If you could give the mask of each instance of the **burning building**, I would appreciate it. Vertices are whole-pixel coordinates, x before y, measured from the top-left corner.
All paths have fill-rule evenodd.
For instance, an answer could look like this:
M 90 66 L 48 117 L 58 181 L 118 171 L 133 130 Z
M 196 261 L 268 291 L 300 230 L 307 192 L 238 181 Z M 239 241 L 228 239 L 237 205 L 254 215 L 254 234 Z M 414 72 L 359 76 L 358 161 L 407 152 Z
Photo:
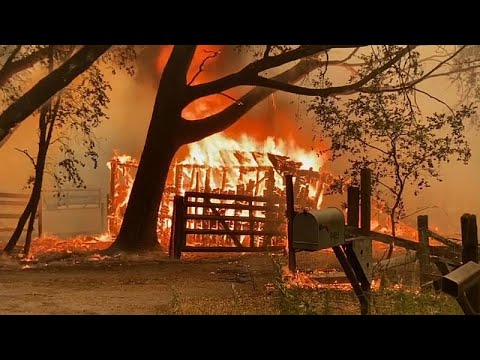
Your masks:
M 246 217 L 267 218 L 272 221 L 280 223 L 279 229 L 286 235 L 284 223 L 285 192 L 284 175 L 289 174 L 295 175 L 296 204 L 303 208 L 319 208 L 324 190 L 324 181 L 322 174 L 323 159 L 317 153 L 307 151 L 297 146 L 294 142 L 268 138 L 263 142 L 255 140 L 245 135 L 241 136 L 239 140 L 231 139 L 222 134 L 217 134 L 199 142 L 188 145 L 184 156 L 180 155 L 175 158 L 171 165 L 159 213 L 158 228 L 159 239 L 165 245 L 169 240 L 174 195 L 183 195 L 187 192 L 249 196 L 264 199 L 275 211 L 253 211 L 229 209 L 221 211 L 220 215 L 228 217 Z M 109 231 L 114 236 L 118 233 L 128 201 L 138 165 L 137 161 L 128 156 L 117 156 L 108 164 L 111 170 L 110 206 L 109 211 Z M 212 243 L 228 245 L 231 240 L 226 235 L 218 236 L 204 234 L 193 237 L 192 242 L 203 245 Z M 186 225 L 195 228 L 217 228 L 219 224 L 205 224 L 191 220 L 192 224 Z M 282 246 L 285 236 L 278 236 L 273 239 L 268 239 L 269 243 Z M 232 226 L 236 229 L 243 226 L 226 220 L 224 226 Z M 194 210 L 200 215 L 209 208 L 199 208 Z M 244 243 L 246 237 L 241 235 L 240 242 Z M 273 226 L 268 222 L 264 222 L 263 226 Z M 221 201 L 231 203 L 230 199 Z

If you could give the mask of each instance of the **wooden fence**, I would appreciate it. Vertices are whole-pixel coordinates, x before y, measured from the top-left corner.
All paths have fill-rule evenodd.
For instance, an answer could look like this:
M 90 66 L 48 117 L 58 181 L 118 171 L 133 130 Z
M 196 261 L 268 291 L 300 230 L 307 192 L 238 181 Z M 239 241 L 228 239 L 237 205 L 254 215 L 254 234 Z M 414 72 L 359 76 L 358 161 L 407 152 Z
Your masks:
M 274 203 L 269 198 L 243 195 L 235 195 L 194 192 L 186 192 L 184 196 L 175 196 L 174 203 L 174 211 L 170 243 L 170 256 L 179 259 L 183 252 L 252 252 L 283 251 L 285 247 L 284 242 L 286 235 L 286 226 L 284 214 L 285 207 Z
M 62 213 L 66 214 L 70 211 L 89 210 L 97 211 L 100 218 L 100 227 L 95 229 L 91 228 L 78 230 L 79 233 L 88 232 L 92 232 L 101 233 L 105 231 L 106 223 L 105 203 L 103 200 L 101 189 L 93 189 L 89 190 L 79 189 L 68 189 L 60 192 L 50 191 L 43 191 L 35 219 L 34 227 L 37 231 L 39 238 L 43 233 L 45 222 L 50 213 Z M 10 235 L 15 229 L 16 224 L 28 202 L 31 194 L 11 193 L 0 193 L 0 234 Z
M 0 193 L 0 222 L 8 222 L 8 226 L 2 226 L 0 223 L 0 233 L 12 233 L 15 229 L 17 222 L 20 217 L 30 198 L 30 194 L 12 193 Z M 42 207 L 39 205 L 35 218 L 34 229 L 37 228 L 38 236 L 41 236 L 43 229 L 43 224 Z M 25 226 L 24 233 L 26 230 Z

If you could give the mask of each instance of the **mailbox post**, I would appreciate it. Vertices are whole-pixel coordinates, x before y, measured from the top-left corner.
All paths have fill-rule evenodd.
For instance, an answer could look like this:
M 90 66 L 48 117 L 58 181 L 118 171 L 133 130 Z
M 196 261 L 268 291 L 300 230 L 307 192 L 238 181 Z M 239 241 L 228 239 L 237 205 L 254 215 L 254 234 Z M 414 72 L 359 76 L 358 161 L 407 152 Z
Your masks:
M 368 290 L 370 287 L 368 276 L 365 272 L 355 251 L 353 251 L 352 242 L 356 240 L 360 241 L 364 241 L 366 237 L 360 237 L 349 239 L 345 239 L 345 218 L 341 210 L 334 208 L 327 208 L 319 210 L 304 211 L 295 215 L 292 226 L 292 244 L 294 251 L 317 251 L 325 249 L 332 248 L 338 260 L 350 282 L 355 293 L 360 302 L 362 314 L 369 314 L 369 303 Z

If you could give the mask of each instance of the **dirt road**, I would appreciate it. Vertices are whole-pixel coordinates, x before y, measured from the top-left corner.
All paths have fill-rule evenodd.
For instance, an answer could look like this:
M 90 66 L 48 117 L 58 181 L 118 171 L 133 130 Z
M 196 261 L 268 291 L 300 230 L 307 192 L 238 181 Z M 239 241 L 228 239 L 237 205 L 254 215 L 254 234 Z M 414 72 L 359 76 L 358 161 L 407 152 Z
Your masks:
M 93 261 L 84 258 L 79 260 L 69 259 L 44 264 L 40 263 L 25 265 L 13 260 L 4 258 L 0 263 L 0 314 L 160 314 L 183 313 L 203 313 L 201 303 L 205 303 L 204 313 L 225 313 L 229 307 L 243 299 L 266 304 L 270 301 L 265 284 L 272 281 L 272 259 L 268 255 L 204 256 L 200 257 L 191 257 L 181 261 L 171 261 L 164 256 L 142 259 L 121 259 Z M 245 313 L 258 313 L 258 306 L 253 306 L 250 311 L 248 307 L 239 312 Z M 238 312 L 233 308 L 232 313 Z

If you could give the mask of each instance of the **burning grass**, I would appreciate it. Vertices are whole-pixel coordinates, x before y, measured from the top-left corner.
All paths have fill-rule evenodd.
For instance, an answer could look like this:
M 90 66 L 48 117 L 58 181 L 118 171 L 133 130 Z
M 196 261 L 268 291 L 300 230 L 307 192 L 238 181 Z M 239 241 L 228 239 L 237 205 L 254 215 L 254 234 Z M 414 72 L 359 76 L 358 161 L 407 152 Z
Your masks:
M 46 235 L 36 239 L 32 244 L 30 255 L 33 258 L 40 256 L 51 254 L 70 254 L 74 253 L 79 254 L 90 252 L 105 250 L 107 248 L 112 244 L 113 240 L 107 233 L 96 237 L 88 236 L 79 236 L 68 239 L 62 239 L 58 237 L 50 235 Z

